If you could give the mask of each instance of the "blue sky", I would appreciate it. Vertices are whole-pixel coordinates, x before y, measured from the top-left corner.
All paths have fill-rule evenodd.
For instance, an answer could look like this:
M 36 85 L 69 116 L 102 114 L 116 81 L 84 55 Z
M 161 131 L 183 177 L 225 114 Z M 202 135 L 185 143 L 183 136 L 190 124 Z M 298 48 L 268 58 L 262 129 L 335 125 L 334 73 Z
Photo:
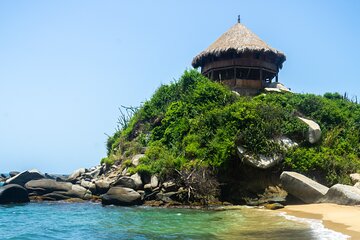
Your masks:
M 351 96 L 360 96 L 360 83 L 358 73 L 360 58 L 360 1 L 355 0 L 299 1 L 238 1 L 187 0 L 177 1 L 120 1 L 60 0 L 48 1 L 5 0 L 0 2 L 0 172 L 37 168 L 43 172 L 66 173 L 83 166 L 88 167 L 95 165 L 106 155 L 106 134 L 114 133 L 120 105 L 137 106 L 150 97 L 157 87 L 178 78 L 185 69 L 191 68 L 191 59 L 237 22 L 237 15 L 241 14 L 242 22 L 271 46 L 285 52 L 287 59 L 280 73 L 280 81 L 297 92 L 322 94 L 326 92 L 346 92 Z

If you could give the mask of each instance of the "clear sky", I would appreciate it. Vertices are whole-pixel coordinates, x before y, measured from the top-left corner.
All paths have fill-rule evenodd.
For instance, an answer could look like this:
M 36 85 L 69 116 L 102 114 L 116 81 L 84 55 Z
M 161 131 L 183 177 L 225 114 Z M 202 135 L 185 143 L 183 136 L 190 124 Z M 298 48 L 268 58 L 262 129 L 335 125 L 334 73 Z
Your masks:
M 337 92 L 360 96 L 360 80 L 358 73 L 360 66 L 360 1 L 354 0 L 260 1 L 167 0 L 157 1 L 125 0 L 121 1 L 59 0 L 50 1 L 4 0 L 0 2 L 0 172 L 36 168 L 44 172 L 67 173 L 77 168 L 95 166 L 106 153 L 106 134 L 114 133 L 120 105 L 138 106 L 148 98 L 159 85 L 177 79 L 185 69 L 191 68 L 191 59 L 215 40 L 235 23 L 239 13 L 243 23 L 271 46 L 285 52 L 287 59 L 279 75 L 280 81 L 297 92 L 322 94 L 326 92 Z

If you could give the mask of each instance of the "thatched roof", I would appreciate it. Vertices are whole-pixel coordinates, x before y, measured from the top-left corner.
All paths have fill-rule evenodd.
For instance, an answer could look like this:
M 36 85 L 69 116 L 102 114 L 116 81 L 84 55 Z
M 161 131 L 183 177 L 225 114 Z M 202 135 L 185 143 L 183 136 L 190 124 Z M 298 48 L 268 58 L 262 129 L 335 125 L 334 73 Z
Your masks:
M 203 62 L 208 58 L 214 56 L 218 57 L 223 54 L 234 52 L 239 54 L 246 52 L 256 52 L 271 55 L 275 58 L 275 63 L 281 68 L 283 63 L 286 59 L 285 55 L 281 52 L 269 46 L 256 35 L 243 25 L 241 23 L 237 23 L 221 36 L 204 51 L 203 51 L 194 58 L 191 65 L 195 68 L 203 65 Z

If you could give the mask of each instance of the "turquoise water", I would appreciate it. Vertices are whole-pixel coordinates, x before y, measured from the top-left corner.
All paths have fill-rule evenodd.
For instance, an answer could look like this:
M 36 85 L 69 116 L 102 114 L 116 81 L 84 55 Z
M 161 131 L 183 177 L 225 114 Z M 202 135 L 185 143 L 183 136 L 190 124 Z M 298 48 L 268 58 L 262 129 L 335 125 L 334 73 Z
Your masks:
M 223 211 L 183 209 L 173 209 L 142 207 L 118 207 L 112 206 L 104 207 L 100 204 L 88 203 L 31 203 L 20 205 L 0 205 L 0 239 L 29 239 L 33 240 L 44 239 L 84 239 L 88 240 L 95 239 L 265 239 L 269 240 L 276 239 L 345 239 L 345 236 L 324 228 L 319 222 L 299 219 L 294 218 L 290 220 L 283 216 L 280 216 L 278 212 L 244 208 Z

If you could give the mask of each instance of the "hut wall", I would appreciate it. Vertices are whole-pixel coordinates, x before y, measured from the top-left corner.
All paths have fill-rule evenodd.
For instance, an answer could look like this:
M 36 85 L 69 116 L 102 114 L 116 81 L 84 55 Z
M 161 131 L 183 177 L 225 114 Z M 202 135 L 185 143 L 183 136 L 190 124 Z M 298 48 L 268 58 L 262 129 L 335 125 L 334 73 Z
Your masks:
M 259 59 L 245 58 L 234 58 L 236 59 L 222 60 L 216 61 L 208 63 L 202 67 L 201 71 L 203 72 L 201 73 L 205 73 L 212 69 L 228 67 L 232 66 L 251 67 L 255 67 L 259 68 L 260 67 L 271 71 L 272 72 L 276 73 L 278 70 L 276 64 L 270 63 Z

